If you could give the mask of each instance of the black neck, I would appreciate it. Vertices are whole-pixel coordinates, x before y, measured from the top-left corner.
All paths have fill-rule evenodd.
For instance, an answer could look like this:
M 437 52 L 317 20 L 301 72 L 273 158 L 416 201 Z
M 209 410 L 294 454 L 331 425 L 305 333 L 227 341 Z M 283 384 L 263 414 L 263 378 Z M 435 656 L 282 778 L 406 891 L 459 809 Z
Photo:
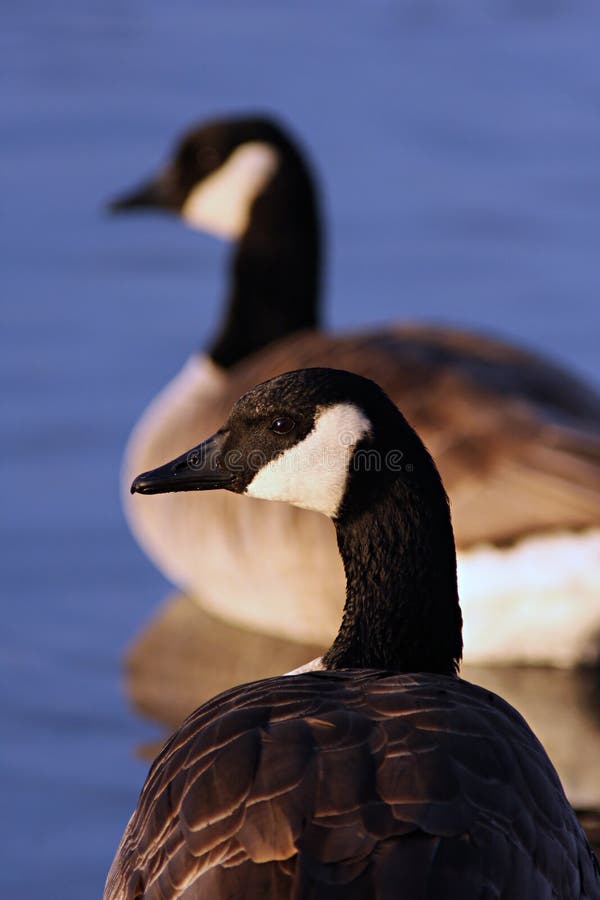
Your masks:
M 283 158 L 273 179 L 254 203 L 248 228 L 237 246 L 232 263 L 233 274 L 227 304 L 227 313 L 222 329 L 208 351 L 214 362 L 226 369 L 270 343 L 298 330 L 313 328 L 319 324 L 318 311 L 320 272 L 320 236 L 317 205 L 311 178 L 300 160 Z
M 345 568 L 347 583 L 346 605 L 340 630 L 324 661 L 327 668 L 379 668 L 408 672 L 420 671 L 456 674 L 462 651 L 461 619 L 456 580 L 456 557 L 447 501 L 438 475 L 437 483 L 418 483 L 398 478 L 365 512 L 343 515 L 336 523 L 338 544 Z

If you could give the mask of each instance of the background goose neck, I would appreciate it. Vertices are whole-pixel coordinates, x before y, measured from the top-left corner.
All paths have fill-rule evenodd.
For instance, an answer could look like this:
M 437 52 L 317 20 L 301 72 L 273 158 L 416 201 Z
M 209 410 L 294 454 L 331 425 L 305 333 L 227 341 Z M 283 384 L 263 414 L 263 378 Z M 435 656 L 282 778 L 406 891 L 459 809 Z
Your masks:
M 317 200 L 312 176 L 298 155 L 291 156 L 288 149 L 270 183 L 254 202 L 248 227 L 234 251 L 231 268 L 232 276 L 226 303 L 227 310 L 224 323 L 209 352 L 214 362 L 227 369 L 272 342 L 299 330 L 316 328 L 319 324 L 319 308 L 321 273 L 321 232 Z

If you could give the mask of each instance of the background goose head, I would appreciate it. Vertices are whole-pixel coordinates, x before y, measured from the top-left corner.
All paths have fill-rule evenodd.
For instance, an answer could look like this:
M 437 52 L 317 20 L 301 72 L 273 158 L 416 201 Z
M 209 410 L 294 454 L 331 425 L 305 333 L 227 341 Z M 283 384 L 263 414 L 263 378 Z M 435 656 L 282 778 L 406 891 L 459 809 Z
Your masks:
M 315 177 L 297 140 L 276 120 L 263 114 L 214 119 L 186 132 L 177 143 L 166 165 L 154 177 L 108 204 L 112 212 L 159 210 L 177 214 L 190 226 L 235 242 L 224 324 L 209 350 L 212 360 L 225 369 L 283 335 L 317 326 L 321 264 L 321 228 L 315 188 Z
M 340 632 L 323 660 L 329 668 L 368 666 L 455 673 L 462 652 L 461 622 L 456 583 L 456 556 L 447 498 L 438 471 L 423 443 L 385 393 L 371 380 L 345 371 L 318 368 L 300 370 L 275 377 L 245 394 L 235 405 L 225 425 L 211 438 L 169 463 L 135 478 L 131 491 L 146 494 L 221 488 L 261 499 L 278 500 L 323 513 L 334 520 L 347 581 L 346 604 Z M 268 577 L 268 547 L 265 547 L 265 577 Z
M 311 177 L 307 165 L 295 142 L 274 118 L 256 115 L 213 119 L 186 131 L 178 140 L 167 164 L 154 176 L 132 191 L 114 199 L 109 205 L 110 211 L 119 212 L 151 208 L 179 214 L 190 225 L 231 240 L 238 240 L 247 229 L 253 204 L 275 178 L 280 170 L 284 169 L 290 192 L 296 188 L 295 181 L 304 185 Z

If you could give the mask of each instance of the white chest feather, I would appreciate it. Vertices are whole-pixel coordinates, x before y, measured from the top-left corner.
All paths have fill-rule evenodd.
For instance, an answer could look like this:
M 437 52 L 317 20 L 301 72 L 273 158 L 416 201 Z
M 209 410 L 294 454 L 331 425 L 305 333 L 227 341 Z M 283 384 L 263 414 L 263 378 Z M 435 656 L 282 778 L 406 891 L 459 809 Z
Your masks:
M 255 498 L 284 501 L 299 507 L 314 510 L 330 517 L 335 517 L 345 492 L 349 466 L 355 446 L 362 437 L 370 431 L 371 423 L 360 409 L 348 402 L 327 408 L 318 415 L 313 429 L 306 438 L 269 462 L 259 470 L 246 489 L 247 494 Z
M 274 148 L 267 144 L 258 142 L 249 142 L 237 148 L 223 165 L 202 181 L 191 191 L 182 208 L 182 216 L 192 227 L 209 232 L 229 240 L 238 240 L 247 228 L 252 205 L 257 196 L 263 191 L 278 166 L 278 155 Z
M 285 675 L 295 675 L 315 671 L 324 671 L 324 667 L 322 657 L 318 657 L 295 669 L 285 673 Z
M 525 539 L 514 547 L 504 549 L 482 546 L 458 555 L 459 590 L 464 621 L 465 659 L 471 663 L 503 664 L 522 663 L 568 667 L 595 657 L 600 641 L 600 530 L 591 530 L 585 533 L 559 533 Z

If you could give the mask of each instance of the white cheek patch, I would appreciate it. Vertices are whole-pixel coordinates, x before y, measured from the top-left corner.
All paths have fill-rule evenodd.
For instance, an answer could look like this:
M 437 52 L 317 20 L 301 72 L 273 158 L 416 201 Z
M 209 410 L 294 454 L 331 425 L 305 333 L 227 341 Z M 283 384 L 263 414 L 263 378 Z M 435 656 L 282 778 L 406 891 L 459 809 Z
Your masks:
M 361 410 L 349 402 L 327 408 L 317 417 L 314 428 L 306 438 L 286 451 L 259 470 L 248 486 L 245 493 L 256 498 L 285 501 L 296 506 L 317 511 L 331 517 L 336 515 L 345 492 L 349 466 L 355 446 L 362 437 L 371 431 L 371 423 Z
M 195 228 L 209 232 L 229 240 L 237 240 L 242 236 L 248 225 L 251 206 L 256 198 L 266 186 L 276 170 L 279 163 L 278 153 L 271 145 L 259 142 L 249 142 L 239 146 L 230 156 L 223 165 L 192 189 L 182 208 L 181 215 L 188 224 Z

